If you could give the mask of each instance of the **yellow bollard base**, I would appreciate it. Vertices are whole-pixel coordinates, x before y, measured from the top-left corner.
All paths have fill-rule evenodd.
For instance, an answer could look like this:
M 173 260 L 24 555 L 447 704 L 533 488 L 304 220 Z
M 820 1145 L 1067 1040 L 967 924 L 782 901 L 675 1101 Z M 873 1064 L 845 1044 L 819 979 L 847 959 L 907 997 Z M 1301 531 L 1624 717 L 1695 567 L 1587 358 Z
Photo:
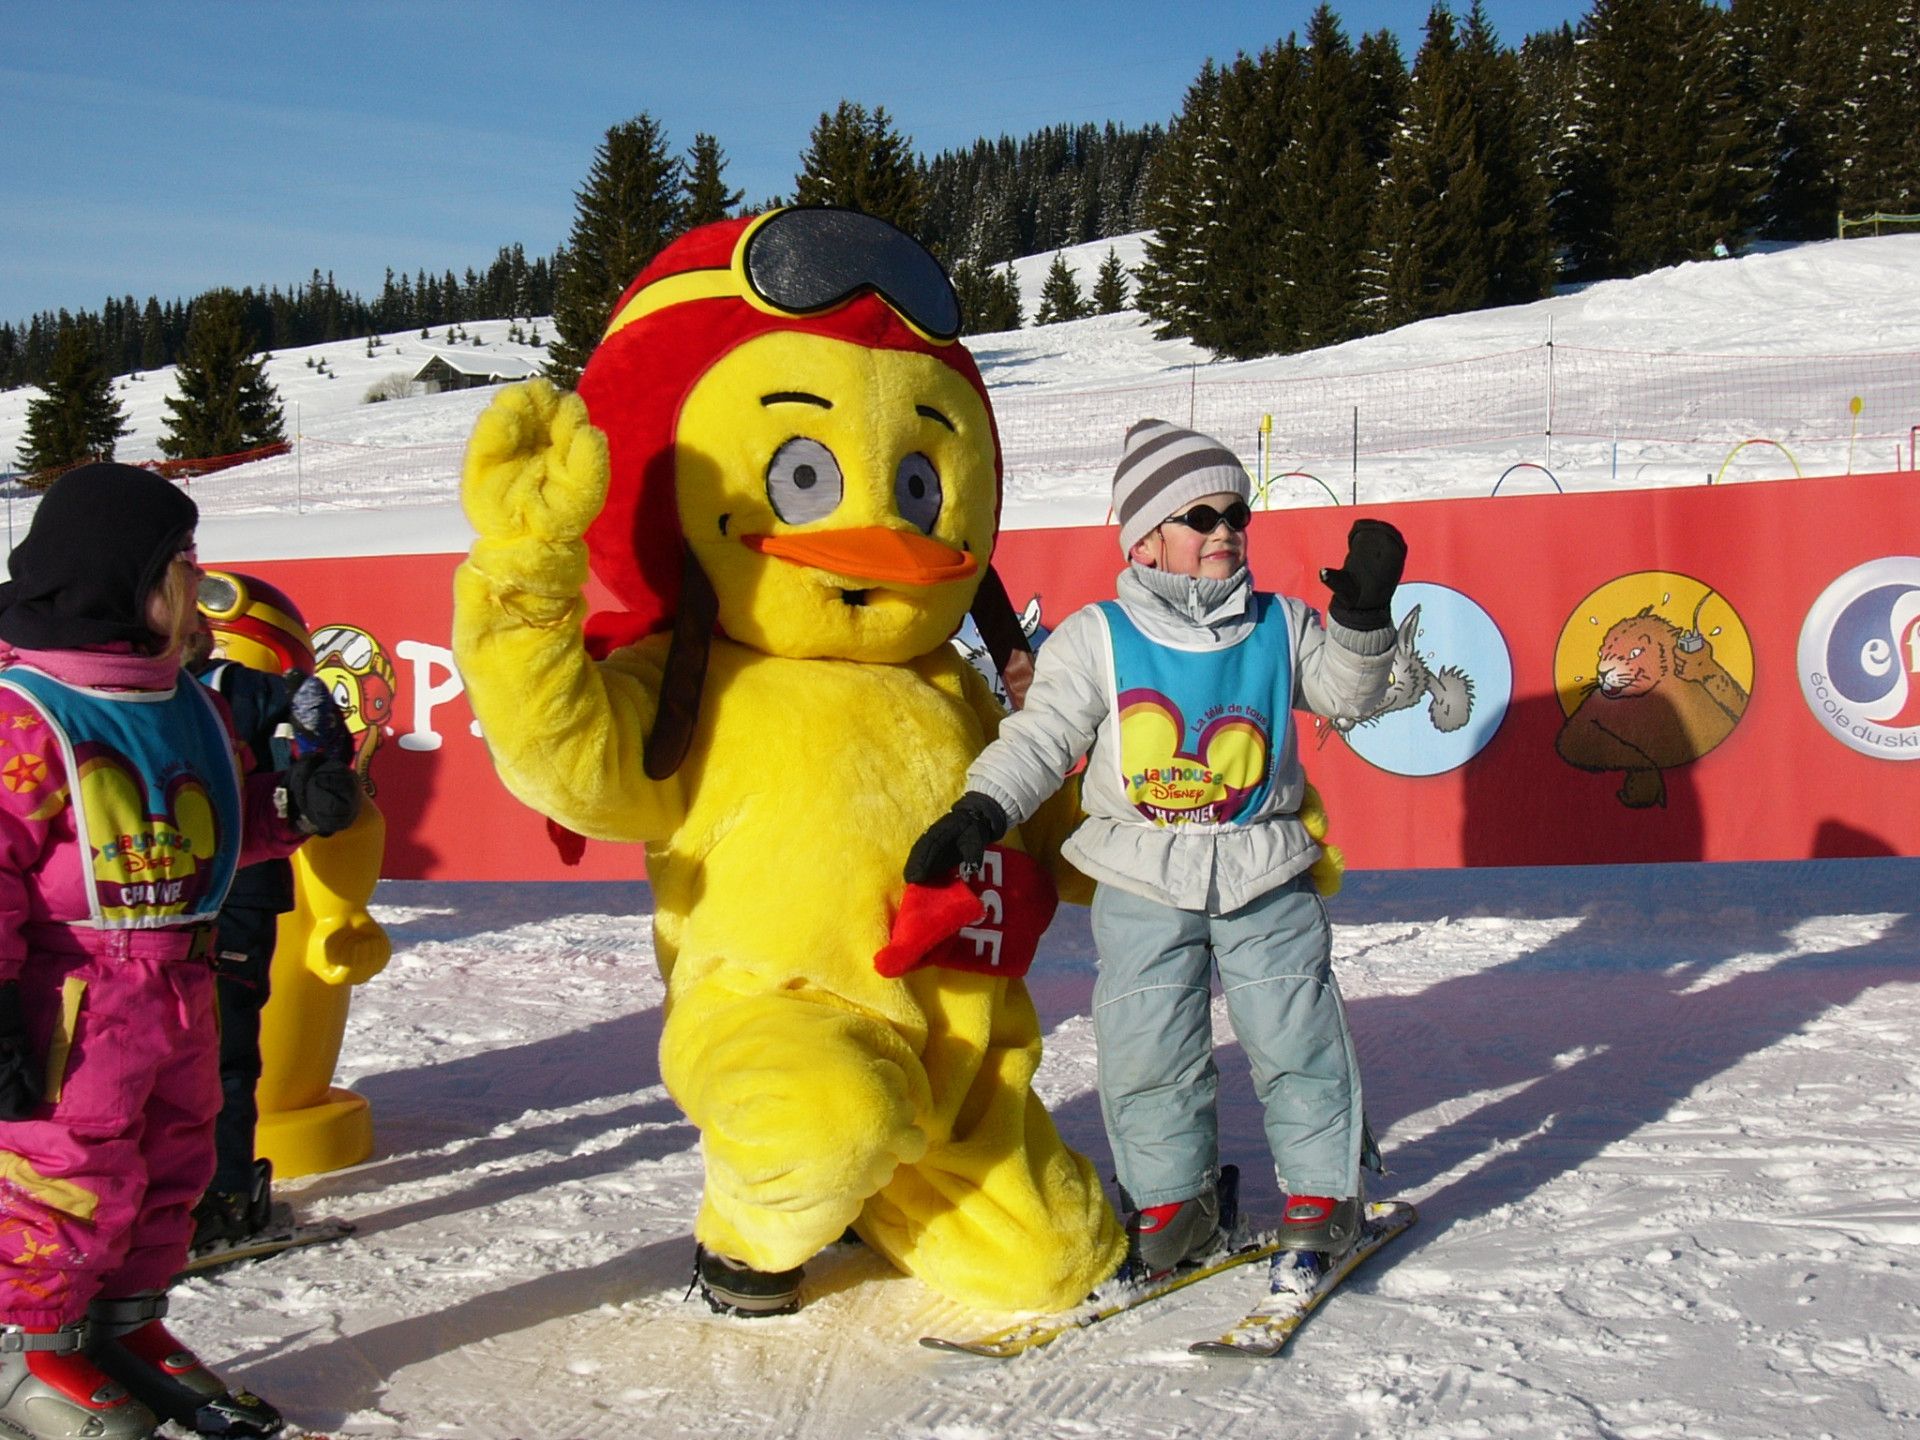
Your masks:
M 372 1154 L 373 1140 L 370 1107 L 364 1098 L 345 1088 L 330 1087 L 326 1101 L 294 1111 L 261 1113 L 256 1132 L 256 1153 L 272 1162 L 276 1179 L 287 1179 L 346 1168 L 367 1159 Z

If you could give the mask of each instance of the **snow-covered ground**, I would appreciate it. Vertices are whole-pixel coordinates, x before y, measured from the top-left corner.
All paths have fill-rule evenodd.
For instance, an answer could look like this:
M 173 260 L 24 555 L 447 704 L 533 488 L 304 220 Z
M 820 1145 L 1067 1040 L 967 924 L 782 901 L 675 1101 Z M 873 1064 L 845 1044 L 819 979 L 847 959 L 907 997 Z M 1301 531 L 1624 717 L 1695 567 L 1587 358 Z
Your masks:
M 983 1326 L 856 1248 L 832 1250 L 809 1267 L 806 1308 L 794 1318 L 729 1323 L 686 1296 L 700 1168 L 695 1136 L 658 1084 L 660 990 L 646 933 L 645 886 L 384 884 L 377 904 L 397 957 L 355 1000 L 340 1078 L 372 1101 L 379 1153 L 365 1166 L 286 1187 L 304 1209 L 359 1221 L 353 1241 L 190 1282 L 175 1299 L 180 1328 L 304 1423 L 342 1435 L 590 1440 L 879 1435 L 928 1440 L 1189 1436 L 1858 1438 L 1920 1432 L 1920 861 L 1879 861 L 1360 874 L 1334 903 L 1336 957 L 1391 1173 L 1379 1189 L 1420 1205 L 1420 1225 L 1360 1273 L 1273 1363 L 1205 1361 L 1184 1351 L 1256 1299 L 1261 1275 L 1240 1272 L 1012 1363 L 955 1359 L 916 1348 L 917 1336 Z M 1033 981 L 1049 1037 L 1039 1085 L 1070 1140 L 1108 1166 L 1096 1099 L 1089 1007 L 1094 968 L 1085 911 L 1065 910 L 1045 943 Z M 1224 1157 L 1241 1163 L 1252 1213 L 1271 1217 L 1277 1204 L 1241 1055 L 1221 1017 Z
M 660 1088 L 655 1060 L 660 1018 L 645 886 L 384 883 L 376 902 L 397 954 L 355 1001 L 339 1078 L 372 1101 L 378 1153 L 364 1166 L 285 1187 L 304 1210 L 357 1220 L 354 1240 L 187 1283 L 175 1299 L 179 1329 L 305 1424 L 339 1435 L 547 1439 L 882 1435 L 924 1440 L 1173 1436 L 1684 1437 L 1694 1440 L 1920 1434 L 1920 859 L 1361 875 L 1333 905 L 1340 968 L 1391 1173 L 1379 1189 L 1419 1203 L 1423 1222 L 1332 1301 L 1277 1363 L 1208 1363 L 1184 1350 L 1247 1306 L 1260 1278 L 1243 1272 L 1005 1366 L 932 1355 L 914 1337 L 984 1326 L 852 1248 L 810 1266 L 806 1308 L 796 1318 L 727 1323 L 685 1298 L 700 1168 L 694 1135 Z M 1886 237 L 1688 266 L 1516 308 L 1440 320 L 1311 355 L 1209 368 L 1209 375 L 1368 371 L 1537 343 L 1553 315 L 1557 340 L 1610 349 L 1811 355 L 1920 348 L 1920 237 Z M 294 516 L 282 486 L 236 474 L 195 483 L 208 559 L 465 546 L 450 489 L 361 511 L 318 493 Z M 318 377 L 298 351 L 274 357 L 272 371 L 306 435 L 344 444 L 448 446 L 466 433 L 484 393 L 362 405 L 371 384 L 427 355 L 415 332 L 366 355 L 363 341 L 316 348 L 339 378 Z M 1001 394 L 1163 380 L 1201 356 L 1125 314 L 975 341 Z M 1094 965 L 1084 912 L 1065 911 L 1046 942 L 1033 977 L 1049 1040 L 1039 1085 L 1071 1140 L 1106 1164 L 1088 1015 Z M 1222 1018 L 1225 1158 L 1242 1164 L 1249 1210 L 1270 1218 L 1276 1202 L 1241 1059 Z M 1038 494 L 1012 475 L 1009 516 L 1020 525 L 1098 520 L 1104 476 Z M 164 375 L 123 383 L 135 429 L 123 457 L 154 454 Z M 1434 464 L 1417 493 L 1484 493 L 1491 452 Z M 18 444 L 27 392 L 0 394 L 0 457 Z M 1031 314 L 1049 255 L 1021 264 Z M 509 354 L 505 321 L 466 327 Z M 1090 280 L 1106 241 L 1075 257 Z

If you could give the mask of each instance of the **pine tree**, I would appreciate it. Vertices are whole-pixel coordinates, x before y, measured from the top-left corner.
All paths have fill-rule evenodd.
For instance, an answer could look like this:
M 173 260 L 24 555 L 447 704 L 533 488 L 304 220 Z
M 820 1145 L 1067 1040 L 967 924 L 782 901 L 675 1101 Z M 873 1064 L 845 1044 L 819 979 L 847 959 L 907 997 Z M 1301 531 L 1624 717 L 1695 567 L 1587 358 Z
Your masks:
M 176 370 L 178 393 L 165 401 L 170 416 L 159 444 L 164 453 L 173 458 L 207 458 L 231 454 L 285 440 L 280 400 L 256 355 L 257 345 L 245 326 L 246 300 L 233 290 L 219 289 L 205 293 L 192 303 L 185 345 Z
M 1310 18 L 1299 84 L 1291 88 L 1287 143 L 1274 174 L 1283 212 L 1284 240 L 1275 249 L 1271 269 L 1285 278 L 1285 302 L 1268 311 L 1274 322 L 1268 337 L 1276 350 L 1314 348 L 1349 338 L 1358 329 L 1359 279 L 1376 176 L 1366 152 L 1366 92 L 1349 43 L 1330 6 L 1322 1 Z
M 743 191 L 728 189 L 723 178 L 727 162 L 717 140 L 710 134 L 697 132 L 685 166 L 683 224 L 688 229 L 725 219 L 736 213 L 743 197 Z
M 1850 75 L 1840 57 L 1848 17 L 1842 12 L 1855 8 L 1851 0 L 1844 7 L 1827 0 L 1733 0 L 1728 14 L 1744 64 L 1742 95 L 1756 118 L 1756 131 L 1766 150 L 1767 187 L 1761 201 L 1759 223 L 1763 235 L 1804 241 L 1833 235 L 1842 152 L 1842 104 Z
M 884 106 L 868 111 L 864 105 L 842 100 L 832 114 L 823 113 L 812 132 L 795 183 L 796 205 L 833 205 L 857 210 L 888 221 L 910 234 L 918 234 L 924 199 L 923 179 L 911 152 L 911 140 L 899 134 Z
M 1758 221 L 1766 187 L 1765 152 L 1756 119 L 1741 92 L 1742 68 L 1728 14 L 1706 0 L 1596 0 L 1580 26 L 1568 157 L 1555 222 L 1576 272 L 1588 276 L 1629 275 L 1709 254 L 1715 241 L 1740 236 Z
M 567 260 L 558 280 L 553 314 L 558 337 L 549 348 L 545 373 L 558 385 L 571 388 L 606 328 L 614 303 L 648 262 L 683 229 L 681 164 L 670 155 L 662 128 L 644 111 L 634 119 L 611 127 L 596 152 L 584 186 L 576 194 L 576 213 L 567 248 Z
M 46 474 L 49 482 L 58 472 L 88 459 L 111 460 L 118 439 L 128 433 L 122 408 L 114 396 L 106 366 L 86 326 L 72 322 L 60 326 L 42 396 L 28 402 L 25 433 L 17 455 L 25 472 Z
M 1839 184 L 1840 208 L 1853 215 L 1869 213 L 1920 214 L 1920 84 L 1915 81 L 1920 62 L 1920 0 L 1859 0 L 1851 6 L 1858 18 L 1856 71 L 1846 99 L 1845 160 Z
M 1118 313 L 1128 306 L 1128 283 L 1125 270 L 1114 248 L 1110 247 L 1098 271 L 1091 298 L 1094 312 L 1100 314 Z
M 1209 203 L 1221 123 L 1221 72 L 1209 58 L 1184 97 L 1182 108 L 1150 167 L 1142 216 L 1151 233 L 1137 276 L 1136 300 L 1140 310 L 1156 322 L 1156 334 L 1163 338 L 1194 335 L 1203 322 L 1209 276 L 1204 207 Z
M 1378 330 L 1433 316 L 1476 308 L 1488 302 L 1493 270 L 1492 249 L 1499 235 L 1488 233 L 1489 185 L 1478 142 L 1478 123 L 1466 65 L 1451 13 L 1443 2 L 1432 7 L 1411 79 L 1408 108 L 1393 141 L 1375 219 L 1368 287 L 1369 318 Z
M 1553 277 L 1548 177 L 1540 159 L 1547 141 L 1528 104 L 1518 56 L 1500 44 L 1485 15 L 1481 0 L 1473 0 L 1461 37 L 1463 76 L 1475 116 L 1475 153 L 1487 179 L 1482 227 L 1488 239 L 1486 303 L 1500 305 L 1530 302 L 1548 294 Z
M 1091 311 L 1074 272 L 1061 252 L 1056 252 L 1043 284 L 1040 305 L 1036 315 L 1036 324 L 1042 325 L 1085 318 Z
M 1016 274 L 1010 262 L 986 275 L 983 290 L 983 304 L 978 323 L 974 327 L 974 333 L 990 333 L 1017 330 L 1024 325 L 1025 317 Z
M 159 369 L 169 362 L 169 354 L 163 316 L 157 298 L 151 296 L 146 303 L 141 322 L 141 343 L 140 366 L 143 370 Z

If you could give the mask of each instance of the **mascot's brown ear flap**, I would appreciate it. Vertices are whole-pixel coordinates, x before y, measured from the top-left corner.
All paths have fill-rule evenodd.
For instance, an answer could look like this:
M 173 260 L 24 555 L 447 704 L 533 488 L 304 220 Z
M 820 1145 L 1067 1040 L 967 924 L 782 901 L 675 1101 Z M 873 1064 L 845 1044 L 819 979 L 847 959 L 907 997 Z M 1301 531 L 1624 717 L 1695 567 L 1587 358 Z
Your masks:
M 984 573 L 970 612 L 977 628 L 1001 676 L 1012 710 L 1020 710 L 1033 674 L 1033 655 L 1027 635 L 996 571 L 989 564 Z
M 697 721 L 717 612 L 717 598 L 710 581 L 689 548 L 683 548 L 682 580 L 656 717 L 644 747 L 644 770 L 649 779 L 664 780 L 677 772 L 690 746 Z

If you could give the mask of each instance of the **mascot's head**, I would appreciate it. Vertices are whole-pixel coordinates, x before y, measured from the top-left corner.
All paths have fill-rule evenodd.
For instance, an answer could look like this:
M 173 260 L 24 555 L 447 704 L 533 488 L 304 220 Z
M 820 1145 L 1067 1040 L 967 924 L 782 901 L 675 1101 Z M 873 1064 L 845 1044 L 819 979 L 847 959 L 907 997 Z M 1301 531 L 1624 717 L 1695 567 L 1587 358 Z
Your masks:
M 310 631 L 297 606 L 281 589 L 261 579 L 236 572 L 208 568 L 200 581 L 197 604 L 212 639 L 213 654 L 252 669 L 278 675 L 295 670 L 312 674 L 316 664 Z
M 594 424 L 608 436 L 611 475 L 608 502 L 587 536 L 595 572 L 629 612 L 595 631 L 614 644 L 675 624 L 676 642 L 703 586 L 713 620 L 734 641 L 776 655 L 898 662 L 932 651 L 954 632 L 982 587 L 998 521 L 1000 449 L 984 386 L 970 355 L 957 341 L 960 319 L 952 286 L 936 260 L 913 239 L 884 221 L 847 210 L 801 207 L 701 227 L 668 246 L 623 294 L 578 386 Z

